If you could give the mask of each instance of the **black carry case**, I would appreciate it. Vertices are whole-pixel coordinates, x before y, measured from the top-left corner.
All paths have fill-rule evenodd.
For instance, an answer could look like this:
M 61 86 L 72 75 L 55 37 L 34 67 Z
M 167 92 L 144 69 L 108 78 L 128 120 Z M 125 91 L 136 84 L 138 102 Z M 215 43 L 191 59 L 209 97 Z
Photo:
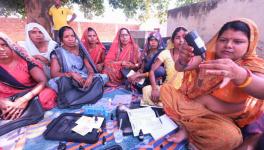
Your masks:
M 77 125 L 75 122 L 82 116 L 83 116 L 83 114 L 67 113 L 63 113 L 58 117 L 56 118 L 48 125 L 46 130 L 43 135 L 45 139 L 52 140 L 64 141 L 71 142 L 85 143 L 92 144 L 96 143 L 99 139 L 100 132 L 98 132 L 98 129 L 93 129 L 92 132 L 88 133 L 84 136 L 81 135 L 71 130 L 71 129 Z M 103 123 L 104 126 L 105 122 L 105 120 Z
M 20 118 L 13 120 L 0 120 L 0 136 L 1 136 L 15 129 L 25 126 L 37 123 L 38 122 L 43 119 L 44 115 L 44 111 L 37 97 L 33 98 L 35 99 L 30 100 L 27 107 Z M 23 95 L 27 93 L 21 93 L 11 97 L 11 101 L 13 101 L 18 97 L 22 96 Z

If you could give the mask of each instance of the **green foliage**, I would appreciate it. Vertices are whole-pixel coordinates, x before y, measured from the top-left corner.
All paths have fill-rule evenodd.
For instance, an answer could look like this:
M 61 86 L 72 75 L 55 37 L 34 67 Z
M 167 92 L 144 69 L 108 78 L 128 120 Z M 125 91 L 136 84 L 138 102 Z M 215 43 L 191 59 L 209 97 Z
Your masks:
M 206 1 L 204 0 L 176 0 L 174 3 L 175 7 L 180 7 L 190 4 L 201 2 L 202 1 Z
M 116 9 L 122 9 L 125 15 L 129 18 L 135 17 L 139 18 L 143 22 L 147 20 L 152 17 L 158 17 L 162 23 L 163 22 L 166 21 L 167 17 L 167 13 L 168 7 L 170 4 L 175 5 L 175 7 L 179 7 L 185 5 L 202 1 L 203 0 L 108 0 L 109 5 L 113 8 Z M 66 5 L 70 6 L 74 3 L 76 3 L 80 5 L 80 10 L 84 13 L 85 17 L 90 18 L 90 19 L 94 16 L 99 16 L 103 14 L 105 9 L 104 6 L 104 0 L 62 0 Z M 14 14 L 21 14 L 23 17 L 25 14 L 25 3 L 24 5 L 25 0 L 0 0 L 0 15 L 9 16 L 7 15 Z
M 104 0 L 73 0 L 69 2 L 73 3 L 74 2 L 79 4 L 80 8 L 80 9 L 84 14 L 84 16 L 90 19 L 94 16 L 99 16 L 103 14 L 104 12 L 104 4 L 103 6 Z
M 171 5 L 171 4 L 175 6 L 174 8 L 179 7 L 186 5 L 203 1 L 204 0 L 109 0 L 109 4 L 114 8 L 119 8 L 123 9 L 124 14 L 128 17 L 137 17 L 142 21 L 144 22 L 145 21 L 152 17 L 156 17 L 159 18 L 161 23 L 167 20 L 167 13 L 169 5 Z
M 6 16 L 19 14 L 23 16 L 25 15 L 25 8 L 24 1 L 22 0 L 0 0 L 0 15 L 2 16 Z

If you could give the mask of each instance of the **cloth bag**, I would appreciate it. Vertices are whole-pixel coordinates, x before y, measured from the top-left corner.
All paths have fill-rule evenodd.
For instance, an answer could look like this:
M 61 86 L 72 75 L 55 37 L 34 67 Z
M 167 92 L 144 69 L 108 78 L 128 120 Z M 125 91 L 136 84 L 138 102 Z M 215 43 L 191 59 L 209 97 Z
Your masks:
M 90 86 L 88 88 L 84 88 L 84 89 L 78 86 L 73 80 L 73 79 L 66 77 L 61 77 L 60 79 L 56 81 L 58 86 L 58 93 L 57 106 L 60 108 L 78 108 L 82 106 L 80 105 L 87 104 L 93 104 L 97 102 L 103 95 L 103 88 L 104 84 L 101 78 L 102 77 L 94 77 L 92 82 Z

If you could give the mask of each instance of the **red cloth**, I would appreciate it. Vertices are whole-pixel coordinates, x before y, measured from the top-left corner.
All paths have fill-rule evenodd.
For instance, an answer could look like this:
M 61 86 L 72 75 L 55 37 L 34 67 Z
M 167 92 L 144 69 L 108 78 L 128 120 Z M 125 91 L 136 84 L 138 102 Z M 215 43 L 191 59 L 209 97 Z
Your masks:
M 32 86 L 37 84 L 32 78 L 28 69 L 28 65 L 26 61 L 22 58 L 16 54 L 14 52 L 14 59 L 19 62 L 19 63 L 14 66 L 7 66 L 3 64 L 0 64 L 1 67 L 3 68 L 19 82 L 24 85 L 28 86 Z M 57 96 L 55 92 L 52 90 L 48 88 L 44 88 L 39 94 L 39 99 L 44 109 L 49 109 L 53 108 L 56 104 L 55 99 L 56 101 Z M 0 98 L 7 98 L 13 95 L 29 90 L 30 89 L 27 89 L 21 90 L 14 87 L 9 86 L 0 82 Z
M 103 57 L 104 59 L 105 53 L 105 48 L 103 44 L 101 43 L 99 38 L 95 30 L 92 30 L 96 33 L 97 37 L 97 41 L 96 46 L 93 50 L 91 47 L 91 46 L 88 41 L 88 29 L 86 29 L 83 34 L 81 40 L 86 49 L 89 53 L 95 64 L 96 65 L 104 62 Z
M 120 63 L 116 63 L 119 61 L 127 61 L 132 63 L 135 64 L 139 62 L 139 54 L 138 47 L 129 33 L 130 39 L 129 43 L 123 47 L 122 48 L 122 52 L 120 46 L 121 45 L 120 38 L 120 33 L 123 28 L 118 31 L 116 36 L 107 55 L 105 59 L 105 66 L 103 72 L 103 73 L 107 74 L 110 80 L 107 84 L 107 85 L 112 86 L 117 86 L 123 83 L 123 77 L 121 71 L 122 67 Z

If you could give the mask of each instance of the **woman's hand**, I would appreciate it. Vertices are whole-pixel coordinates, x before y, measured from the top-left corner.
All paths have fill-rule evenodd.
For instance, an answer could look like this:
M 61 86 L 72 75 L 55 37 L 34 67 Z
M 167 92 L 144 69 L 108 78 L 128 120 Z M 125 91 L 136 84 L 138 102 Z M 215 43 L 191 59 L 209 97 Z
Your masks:
M 101 64 L 97 64 L 96 67 L 98 71 L 98 72 L 102 72 L 104 65 L 102 62 Z
M 84 80 L 81 75 L 77 73 L 73 72 L 69 73 L 72 74 L 70 76 L 76 81 L 77 81 L 80 86 L 83 86 L 85 82 L 85 78 Z
M 91 87 L 90 86 L 93 80 L 93 77 L 88 77 L 84 83 L 83 88 Z
M 9 101 L 9 100 L 5 102 L 5 106 L 2 110 L 2 118 L 6 120 L 10 119 L 13 120 L 19 118 L 22 114 L 26 107 L 28 103 L 29 102 L 24 100 L 26 99 L 22 96 L 22 97 L 17 98 L 15 102 L 13 102 Z
M 36 55 L 32 57 L 36 58 L 35 59 L 47 65 L 48 66 L 50 66 L 50 63 L 48 59 L 40 55 Z
M 141 79 L 138 77 L 140 77 L 140 73 L 135 73 L 135 74 L 129 77 L 128 76 L 128 81 L 134 84 Z
M 10 102 L 11 104 L 12 102 L 7 98 L 0 98 L 0 109 L 8 108 L 7 107 Z
M 178 61 L 179 64 L 183 66 L 187 66 L 187 65 L 194 56 L 193 52 L 193 48 L 190 46 L 186 44 L 184 44 L 180 46 L 179 51 L 179 56 L 175 56 L 174 57 L 175 60 L 175 57 L 177 57 Z
M 247 70 L 242 67 L 236 64 L 233 60 L 229 59 L 225 58 L 227 59 L 221 59 L 211 60 L 204 62 L 199 65 L 200 68 L 205 69 L 205 74 L 210 75 L 223 76 L 224 78 L 223 82 L 221 83 L 220 88 L 221 88 L 228 84 L 230 80 L 231 81 L 233 82 L 237 85 L 239 85 L 241 84 L 246 80 L 247 76 Z
M 122 61 L 121 66 L 128 69 L 134 68 L 136 66 L 132 63 L 127 61 Z
M 156 105 L 159 101 L 159 94 L 160 94 L 158 89 L 156 88 L 154 89 L 152 89 L 151 94 L 151 99 Z

